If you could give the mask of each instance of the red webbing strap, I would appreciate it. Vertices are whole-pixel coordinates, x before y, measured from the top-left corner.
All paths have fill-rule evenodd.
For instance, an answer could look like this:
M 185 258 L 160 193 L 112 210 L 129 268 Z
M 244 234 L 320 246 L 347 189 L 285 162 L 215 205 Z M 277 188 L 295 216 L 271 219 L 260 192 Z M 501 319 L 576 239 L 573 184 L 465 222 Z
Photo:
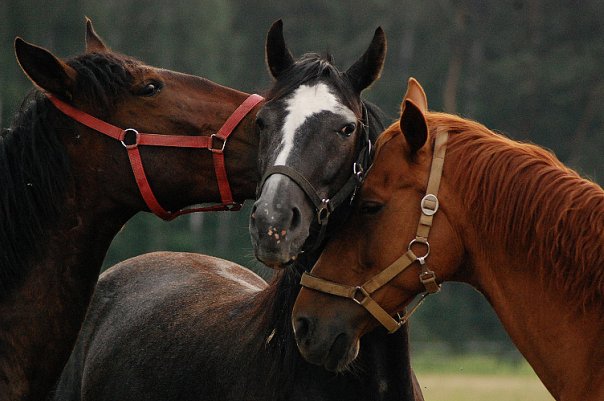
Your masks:
M 56 108 L 69 117 L 90 128 L 122 142 L 122 145 L 126 148 L 136 182 L 142 197 L 150 211 L 165 220 L 171 220 L 183 214 L 198 212 L 229 210 L 233 211 L 240 210 L 241 205 L 233 200 L 226 171 L 224 156 L 224 149 L 228 138 L 241 121 L 263 98 L 256 94 L 250 95 L 232 114 L 225 122 L 218 132 L 209 137 L 205 136 L 183 136 L 140 133 L 132 129 L 123 129 L 105 122 L 78 109 L 60 100 L 47 92 L 46 95 Z M 221 196 L 222 204 L 204 207 L 185 209 L 174 212 L 169 212 L 162 208 L 153 193 L 145 173 L 138 145 L 189 148 L 203 148 L 212 151 L 215 171 Z M 124 143 L 127 133 L 135 134 L 134 143 L 130 144 Z M 216 142 L 221 142 L 219 147 L 214 146 Z
M 77 109 L 74 107 L 60 100 L 53 95 L 46 92 L 46 95 L 56 108 L 68 116 L 86 126 L 113 138 L 122 141 L 124 130 L 120 128 L 105 122 Z
M 257 104 L 264 98 L 256 94 L 252 94 L 237 108 L 225 122 L 215 135 L 211 136 L 211 141 L 222 141 L 222 147 L 215 150 L 210 142 L 210 149 L 213 153 L 214 167 L 222 203 L 226 207 L 221 210 L 239 210 L 242 206 L 234 201 L 228 180 L 224 156 L 224 148 L 228 138 L 241 121 Z
M 162 208 L 154 195 L 146 176 L 139 150 L 137 146 L 127 147 L 127 152 L 138 188 L 147 206 L 150 210 L 152 212 L 163 220 L 171 220 L 176 216 Z

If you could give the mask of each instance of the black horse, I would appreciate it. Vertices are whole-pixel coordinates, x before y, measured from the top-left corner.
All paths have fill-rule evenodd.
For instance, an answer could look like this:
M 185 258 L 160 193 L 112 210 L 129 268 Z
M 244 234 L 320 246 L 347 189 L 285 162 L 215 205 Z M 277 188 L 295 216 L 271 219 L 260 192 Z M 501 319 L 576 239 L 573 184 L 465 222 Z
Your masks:
M 422 396 L 409 365 L 407 333 L 404 329 L 394 335 L 386 335 L 385 330 L 377 330 L 365 338 L 357 363 L 345 372 L 333 373 L 305 362 L 298 353 L 290 321 L 293 303 L 299 291 L 300 273 L 311 266 L 318 252 L 306 253 L 288 268 L 278 271 L 270 284 L 248 270 L 233 263 L 203 255 L 180 253 L 156 253 L 140 256 L 118 264 L 101 276 L 77 343 L 56 390 L 55 400 L 364 400 L 418 400 Z M 335 80 L 350 93 L 354 91 L 329 60 L 315 55 L 305 55 L 290 66 L 303 72 L 290 71 L 289 77 L 304 77 L 304 83 L 318 78 Z M 267 39 L 267 54 L 275 53 L 275 47 L 284 48 L 281 23 L 272 26 Z M 364 121 L 376 127 L 367 135 L 373 140 L 380 131 L 381 124 L 373 114 Z M 262 113 L 260 124 L 272 124 L 279 109 L 269 109 Z M 352 162 L 361 147 L 354 144 L 342 152 Z M 287 90 L 273 90 L 269 92 L 269 103 L 275 93 L 286 95 Z M 370 59 L 366 53 L 357 64 L 359 68 Z M 289 84 L 290 91 L 299 87 L 303 82 Z M 371 48 L 384 39 L 377 34 Z M 336 191 L 343 182 L 334 182 L 332 190 Z M 274 74 L 275 66 L 268 56 L 269 66 Z M 356 109 L 361 119 L 362 109 L 359 103 Z M 329 142 L 340 138 L 317 138 Z M 283 85 L 278 78 L 275 86 Z

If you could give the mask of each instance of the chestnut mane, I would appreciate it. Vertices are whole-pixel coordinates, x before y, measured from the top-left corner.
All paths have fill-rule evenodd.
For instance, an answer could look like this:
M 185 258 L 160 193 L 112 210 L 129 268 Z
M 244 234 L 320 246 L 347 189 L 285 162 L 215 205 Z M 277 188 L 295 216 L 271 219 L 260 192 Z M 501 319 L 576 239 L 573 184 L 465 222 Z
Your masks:
M 553 153 L 536 145 L 515 141 L 488 129 L 479 123 L 448 114 L 431 112 L 425 115 L 433 138 L 437 127 L 448 129 L 450 136 L 446 159 L 450 163 L 454 163 L 455 168 L 448 169 L 449 176 L 444 176 L 442 180 L 452 180 L 473 212 L 468 214 L 476 228 L 487 238 L 501 238 L 509 249 L 526 254 L 526 266 L 534 270 L 548 286 L 554 284 L 566 292 L 568 298 L 576 300 L 578 306 L 604 305 L 604 192 L 600 186 L 582 177 L 559 161 Z M 400 132 L 398 124 L 394 124 L 382 137 L 380 145 Z

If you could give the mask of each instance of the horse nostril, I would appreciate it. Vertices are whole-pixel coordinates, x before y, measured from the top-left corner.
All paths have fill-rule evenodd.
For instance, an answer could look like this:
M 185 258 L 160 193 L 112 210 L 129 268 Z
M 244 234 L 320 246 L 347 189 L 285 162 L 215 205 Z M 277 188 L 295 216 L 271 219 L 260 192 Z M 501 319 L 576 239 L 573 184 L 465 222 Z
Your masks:
M 292 210 L 292 215 L 290 228 L 291 230 L 295 230 L 301 223 L 302 219 L 301 218 L 301 212 L 299 208 L 295 206 Z
M 294 322 L 294 331 L 296 339 L 300 341 L 304 340 L 310 334 L 311 328 L 311 322 L 309 318 L 303 317 L 297 317 Z
M 254 203 L 251 213 L 251 219 L 255 219 L 256 216 L 255 215 L 257 209 L 257 205 L 255 204 Z

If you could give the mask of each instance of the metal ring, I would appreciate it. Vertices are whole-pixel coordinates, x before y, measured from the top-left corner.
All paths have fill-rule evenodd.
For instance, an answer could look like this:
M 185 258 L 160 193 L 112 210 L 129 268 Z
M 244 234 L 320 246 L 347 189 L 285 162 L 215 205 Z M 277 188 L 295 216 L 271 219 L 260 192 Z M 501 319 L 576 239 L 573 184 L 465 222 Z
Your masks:
M 140 133 L 135 129 L 131 128 L 128 128 L 123 131 L 122 138 L 120 141 L 123 146 L 127 149 L 132 149 L 137 147 L 139 143 Z M 134 143 L 132 144 L 127 144 L 125 143 L 126 137 L 129 134 L 134 134 Z
M 427 247 L 425 255 L 419 256 L 416 255 L 417 259 L 425 259 L 430 253 L 430 245 L 428 241 L 423 239 L 418 238 L 414 238 L 416 239 L 411 240 L 408 246 L 408 251 L 411 251 L 413 244 L 417 243 L 425 245 Z

